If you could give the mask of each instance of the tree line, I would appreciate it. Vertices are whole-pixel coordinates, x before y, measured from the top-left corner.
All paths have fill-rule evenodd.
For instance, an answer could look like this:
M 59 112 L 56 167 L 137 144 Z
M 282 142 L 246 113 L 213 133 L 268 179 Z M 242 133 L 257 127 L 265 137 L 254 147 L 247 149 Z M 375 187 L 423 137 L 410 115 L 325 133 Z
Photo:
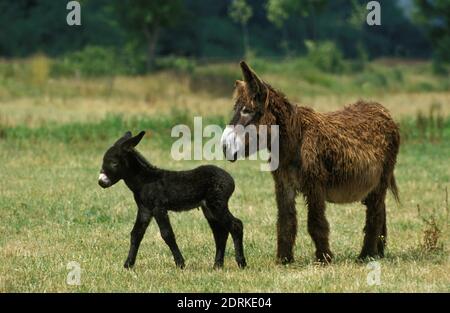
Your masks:
M 276 58 L 306 53 L 308 42 L 333 41 L 347 59 L 365 56 L 371 58 L 386 56 L 417 58 L 433 58 L 441 62 L 449 62 L 448 49 L 450 45 L 450 0 L 381 0 L 381 26 L 369 26 L 366 22 L 366 0 L 194 0 L 80 0 L 82 26 L 69 26 L 66 22 L 66 1 L 42 0 L 0 0 L 0 57 L 25 57 L 39 52 L 51 56 L 59 56 L 91 46 L 110 47 L 145 60 L 149 68 L 157 57 L 173 55 L 201 59 L 236 59 L 250 54 L 259 56 Z

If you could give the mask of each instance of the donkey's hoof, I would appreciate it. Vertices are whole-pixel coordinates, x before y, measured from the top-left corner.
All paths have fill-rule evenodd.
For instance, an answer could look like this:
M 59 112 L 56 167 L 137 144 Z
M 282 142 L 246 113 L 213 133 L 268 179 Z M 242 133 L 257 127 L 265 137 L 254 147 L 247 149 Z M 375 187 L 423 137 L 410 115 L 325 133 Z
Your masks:
M 369 254 L 367 253 L 363 253 L 365 254 L 360 254 L 356 260 L 357 263 L 364 263 L 376 260 L 381 258 L 384 256 L 374 253 Z
M 331 264 L 334 257 L 333 253 L 330 251 L 326 252 L 316 252 L 316 261 L 324 265 Z
M 277 260 L 277 264 L 283 265 L 287 265 L 293 263 L 294 261 L 294 257 L 292 256 L 289 256 L 285 257 L 278 257 Z
M 176 263 L 176 267 L 180 269 L 184 269 L 185 267 L 185 262 L 183 261 L 177 261 Z

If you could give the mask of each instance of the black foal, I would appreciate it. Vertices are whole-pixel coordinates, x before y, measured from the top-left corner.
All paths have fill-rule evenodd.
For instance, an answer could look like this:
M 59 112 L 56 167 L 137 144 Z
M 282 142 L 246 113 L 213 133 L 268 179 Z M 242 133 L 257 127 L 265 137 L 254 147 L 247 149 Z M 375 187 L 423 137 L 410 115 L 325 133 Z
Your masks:
M 98 183 L 102 188 L 108 188 L 123 179 L 128 187 L 133 193 L 138 209 L 136 221 L 131 233 L 131 241 L 129 253 L 124 265 L 127 269 L 134 265 L 139 246 L 150 220 L 154 217 L 160 229 L 161 236 L 169 247 L 175 260 L 176 266 L 183 268 L 185 264 L 184 259 L 178 247 L 169 219 L 168 210 L 181 211 L 201 207 L 204 214 L 213 232 L 216 248 L 214 267 L 219 268 L 223 267 L 225 249 L 228 236 L 230 232 L 234 243 L 237 265 L 243 269 L 246 265 L 243 248 L 243 223 L 231 214 L 228 207 L 228 201 L 232 194 L 235 187 L 233 178 L 226 172 L 218 167 L 209 165 L 186 171 L 170 171 L 157 168 L 150 163 L 134 149 L 146 133 L 142 131 L 134 138 L 129 131 L 121 138 L 105 153 Z

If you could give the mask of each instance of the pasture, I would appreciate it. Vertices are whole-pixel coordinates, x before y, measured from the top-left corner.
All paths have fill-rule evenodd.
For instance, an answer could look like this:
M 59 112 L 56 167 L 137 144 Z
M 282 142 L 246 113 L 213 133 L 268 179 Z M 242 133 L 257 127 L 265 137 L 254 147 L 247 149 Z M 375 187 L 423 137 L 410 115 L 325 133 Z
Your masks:
M 68 78 L 28 81 L 26 77 L 1 77 L 0 94 L 0 292 L 131 292 L 135 291 L 156 292 L 450 292 L 449 232 L 448 225 L 449 204 L 446 190 L 450 189 L 450 94 L 448 77 L 437 78 L 429 74 L 429 63 L 388 65 L 381 63 L 371 64 L 372 69 L 356 76 L 319 73 L 312 69 L 296 72 L 293 64 L 255 64 L 263 78 L 282 91 L 294 102 L 322 111 L 333 110 L 362 98 L 379 102 L 387 107 L 401 127 L 403 139 L 395 172 L 402 202 L 398 206 L 390 193 L 387 199 L 388 244 L 385 258 L 380 261 L 380 285 L 368 285 L 367 276 L 372 269 L 355 261 L 362 244 L 365 213 L 362 204 L 327 205 L 327 215 L 331 226 L 330 243 L 336 259 L 328 267 L 314 264 L 314 247 L 306 228 L 306 212 L 302 197 L 297 198 L 298 231 L 294 264 L 285 266 L 275 264 L 276 240 L 276 208 L 272 176 L 259 170 L 259 161 L 239 161 L 233 164 L 223 161 L 174 161 L 170 156 L 171 143 L 170 130 L 176 124 L 192 124 L 194 116 L 202 116 L 205 121 L 224 126 L 230 115 L 233 103 L 231 97 L 233 79 L 202 80 L 190 74 L 165 71 L 146 76 L 86 79 Z M 178 244 L 186 260 L 186 269 L 175 269 L 170 251 L 161 238 L 156 223 L 152 221 L 142 242 L 134 270 L 125 270 L 123 266 L 129 247 L 129 235 L 135 219 L 136 209 L 132 195 L 122 182 L 105 191 L 98 186 L 97 179 L 104 151 L 127 130 L 137 132 L 143 129 L 152 133 L 143 139 L 137 149 L 155 166 L 170 169 L 188 169 L 203 164 L 214 164 L 224 168 L 236 179 L 236 189 L 230 201 L 230 211 L 244 222 L 244 245 L 248 267 L 241 271 L 234 261 L 234 248 L 229 237 L 224 270 L 213 270 L 214 242 L 210 229 L 200 210 L 169 214 Z M 226 72 L 225 78 L 240 79 L 238 63 L 203 66 L 196 75 Z M 77 261 L 81 267 L 81 285 L 67 285 L 67 263 Z

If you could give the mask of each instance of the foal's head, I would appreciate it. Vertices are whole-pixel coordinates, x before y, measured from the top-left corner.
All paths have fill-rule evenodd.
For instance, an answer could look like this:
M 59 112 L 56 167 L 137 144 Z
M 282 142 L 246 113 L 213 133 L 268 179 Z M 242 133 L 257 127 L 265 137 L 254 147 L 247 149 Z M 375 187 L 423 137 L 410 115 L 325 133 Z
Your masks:
M 133 137 L 131 132 L 127 131 L 112 147 L 110 147 L 106 152 L 103 158 L 103 162 L 98 181 L 99 185 L 104 188 L 110 187 L 126 176 L 130 171 L 130 153 L 132 153 L 132 148 L 136 146 L 142 139 L 145 133 L 143 130 L 137 135 Z
M 240 156 L 246 157 L 264 147 L 258 144 L 260 125 L 268 125 L 267 132 L 268 142 L 270 145 L 270 125 L 275 124 L 275 119 L 269 108 L 270 103 L 274 93 L 270 86 L 263 82 L 249 66 L 242 60 L 240 64 L 244 80 L 236 80 L 235 85 L 234 96 L 235 102 L 233 110 L 233 116 L 222 136 L 221 140 L 225 156 L 228 160 L 233 162 Z M 251 132 L 252 127 L 256 130 L 256 134 Z M 252 145 L 255 149 L 251 149 Z

